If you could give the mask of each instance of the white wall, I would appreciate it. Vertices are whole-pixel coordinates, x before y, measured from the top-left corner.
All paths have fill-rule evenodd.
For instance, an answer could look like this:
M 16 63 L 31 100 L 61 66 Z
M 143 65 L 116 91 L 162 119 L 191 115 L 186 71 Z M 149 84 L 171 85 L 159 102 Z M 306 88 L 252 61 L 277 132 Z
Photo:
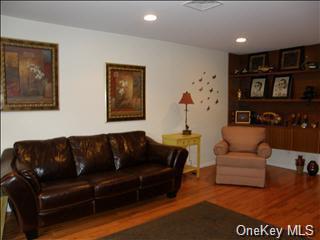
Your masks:
M 212 164 L 214 159 L 212 145 L 219 140 L 221 127 L 227 123 L 227 53 L 166 42 L 68 27 L 14 18 L 1 15 L 1 36 L 6 37 L 55 43 L 59 43 L 59 79 L 60 111 L 41 111 L 1 112 L 1 151 L 8 147 L 12 147 L 13 143 L 19 140 L 42 139 L 74 135 L 85 135 L 135 130 L 145 130 L 148 135 L 159 141 L 162 134 L 181 131 L 184 127 L 184 106 L 177 104 L 183 92 L 187 90 L 191 92 L 196 104 L 189 107 L 189 124 L 192 130 L 203 135 L 201 158 L 202 156 L 202 165 Z M 146 66 L 146 120 L 106 123 L 105 92 L 105 62 Z M 198 85 L 191 84 L 200 78 L 205 70 L 207 77 L 214 74 L 217 76 L 212 86 L 218 91 L 219 104 L 214 104 L 216 98 L 212 98 L 209 102 L 212 110 L 208 111 L 199 102 L 204 96 L 204 92 L 198 91 Z
M 189 124 L 192 130 L 203 134 L 201 157 L 203 166 L 214 164 L 214 156 L 211 148 L 220 138 L 220 128 L 227 123 L 227 72 L 228 58 L 227 53 L 161 41 L 147 39 L 68 27 L 20 19 L 5 16 L 1 16 L 1 36 L 31 40 L 59 43 L 59 77 L 60 111 L 52 111 L 1 112 L 1 151 L 12 146 L 15 141 L 31 139 L 43 139 L 61 136 L 84 135 L 135 130 L 140 129 L 146 131 L 148 135 L 159 141 L 162 134 L 181 131 L 184 127 L 184 106 L 178 104 L 182 93 L 187 90 L 191 92 L 195 103 L 189 106 Z M 106 123 L 105 92 L 105 62 L 139 65 L 146 65 L 146 120 Z M 280 150 L 274 150 L 271 159 L 268 160 L 268 164 L 291 169 L 296 169 L 294 160 L 300 153 L 304 156 L 307 161 L 316 160 L 320 164 L 320 155 Z M 206 88 L 200 92 L 198 80 L 203 76 L 203 82 L 210 81 L 212 74 L 218 77 L 209 85 L 220 92 L 210 95 L 205 92 Z M 195 154 L 192 148 L 191 155 L 193 159 Z M 206 100 L 206 96 L 211 96 L 211 100 Z M 218 97 L 220 103 L 214 104 Z M 199 102 L 204 99 L 203 105 Z M 208 112 L 207 105 L 211 108 Z

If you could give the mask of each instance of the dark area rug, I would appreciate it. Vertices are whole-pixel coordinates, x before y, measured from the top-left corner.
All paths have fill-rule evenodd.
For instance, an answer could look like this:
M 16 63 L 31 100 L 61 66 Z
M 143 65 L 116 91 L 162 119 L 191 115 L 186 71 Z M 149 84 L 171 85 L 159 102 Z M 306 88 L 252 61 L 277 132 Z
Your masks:
M 103 240 L 154 240 L 199 240 L 246 239 L 279 239 L 274 236 L 267 236 L 266 233 L 270 234 L 271 228 L 275 228 L 268 224 L 244 215 L 232 211 L 207 202 L 203 202 L 175 212 L 163 217 L 108 236 L 100 239 Z M 267 224 L 266 232 L 262 232 L 259 236 L 248 236 L 250 235 L 239 236 L 236 230 L 238 225 L 243 225 L 243 227 L 239 227 L 238 232 L 242 234 L 244 232 L 244 228 L 264 228 Z M 286 229 L 284 229 L 280 239 L 305 239 L 308 238 L 288 236 Z

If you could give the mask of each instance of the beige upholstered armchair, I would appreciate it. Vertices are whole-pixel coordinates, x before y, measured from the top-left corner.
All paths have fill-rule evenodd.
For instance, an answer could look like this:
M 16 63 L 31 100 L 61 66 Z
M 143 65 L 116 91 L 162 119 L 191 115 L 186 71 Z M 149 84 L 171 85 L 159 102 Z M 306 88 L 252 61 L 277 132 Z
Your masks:
M 222 134 L 223 140 L 218 143 L 214 146 L 214 152 L 216 155 L 216 184 L 227 184 L 244 185 L 261 187 L 265 187 L 266 165 L 266 159 L 271 156 L 272 150 L 268 144 L 264 142 L 266 137 L 265 128 L 258 127 L 227 126 L 222 128 Z

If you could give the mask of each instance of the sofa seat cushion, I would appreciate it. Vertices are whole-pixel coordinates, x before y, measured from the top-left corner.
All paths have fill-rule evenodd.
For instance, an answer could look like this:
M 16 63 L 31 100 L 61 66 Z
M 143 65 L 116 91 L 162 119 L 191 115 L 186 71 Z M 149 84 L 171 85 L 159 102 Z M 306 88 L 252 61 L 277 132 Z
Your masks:
M 123 172 L 125 172 L 138 176 L 140 180 L 140 187 L 143 188 L 153 185 L 156 185 L 162 183 L 166 181 L 169 181 L 174 179 L 175 173 L 174 169 L 160 164 L 154 163 L 146 163 L 141 165 L 140 165 L 129 168 L 128 169 L 124 169 Z
M 139 179 L 138 177 L 131 174 L 119 172 L 112 171 L 109 171 L 101 173 L 86 176 L 84 179 L 86 179 L 94 189 L 94 196 L 97 198 L 104 197 L 112 195 L 117 195 L 117 194 L 133 190 L 137 190 L 139 187 Z
M 82 203 L 88 201 L 93 200 L 93 189 L 91 185 L 86 181 L 78 179 L 68 179 L 64 180 L 47 182 L 41 184 L 42 192 L 38 195 L 39 205 L 39 210 L 47 210 L 65 207 Z
M 217 156 L 217 166 L 226 166 L 244 168 L 265 168 L 266 163 L 265 162 L 265 158 L 261 157 L 254 153 L 240 152 L 229 152 L 228 154 L 222 155 Z

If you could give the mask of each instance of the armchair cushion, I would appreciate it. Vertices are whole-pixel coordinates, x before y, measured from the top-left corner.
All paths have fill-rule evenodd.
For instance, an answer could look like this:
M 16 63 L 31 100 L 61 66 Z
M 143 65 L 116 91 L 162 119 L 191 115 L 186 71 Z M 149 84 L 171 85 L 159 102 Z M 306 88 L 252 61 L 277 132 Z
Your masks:
M 268 158 L 270 157 L 272 153 L 272 148 L 268 145 L 270 144 L 265 143 L 261 143 L 258 145 L 257 154 L 257 155 L 264 158 Z
M 229 149 L 228 143 L 226 141 L 222 140 L 221 141 L 217 143 L 214 147 L 214 151 L 215 155 L 223 155 L 227 153 Z
M 145 132 L 141 131 L 133 131 L 135 132 L 118 133 L 108 134 L 109 139 L 114 158 L 114 162 L 116 170 L 119 170 L 131 166 L 137 165 L 146 161 L 146 139 Z
M 217 166 L 230 166 L 240 168 L 259 168 L 264 169 L 265 167 L 266 161 L 263 157 L 259 157 L 258 155 L 254 153 L 240 152 L 229 152 L 229 153 L 225 155 L 221 155 L 217 157 Z
M 69 146 L 67 139 L 68 138 L 63 137 L 59 138 L 45 140 L 38 140 L 22 141 L 14 143 L 14 147 L 17 157 L 17 166 L 19 170 L 19 165 L 27 166 L 29 169 L 33 170 L 40 182 L 60 179 L 71 178 L 76 176 L 76 171 L 75 166 Z
M 106 135 L 100 134 L 102 135 L 88 136 L 77 136 L 69 137 L 69 139 L 76 166 L 78 176 L 93 173 L 114 169 L 114 165 L 113 158 L 109 142 Z
M 236 152 L 257 152 L 257 145 L 265 140 L 265 128 L 255 127 L 253 128 L 249 127 L 245 127 L 229 126 L 227 127 L 223 127 L 222 130 L 222 134 L 223 138 L 229 145 L 229 151 Z

